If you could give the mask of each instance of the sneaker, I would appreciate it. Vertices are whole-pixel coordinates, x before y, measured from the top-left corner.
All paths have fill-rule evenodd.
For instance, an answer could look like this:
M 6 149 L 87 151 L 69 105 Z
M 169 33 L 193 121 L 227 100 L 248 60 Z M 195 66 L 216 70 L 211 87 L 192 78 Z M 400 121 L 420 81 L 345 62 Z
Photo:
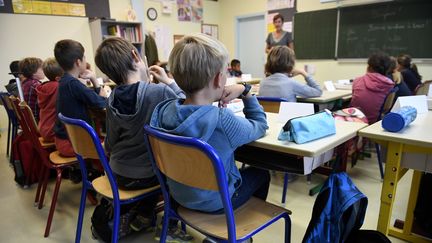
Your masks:
M 194 238 L 181 229 L 181 228 L 174 227 L 169 229 L 168 228 L 168 232 L 166 240 L 167 243 L 192 243 Z M 156 228 L 155 238 L 153 238 L 157 241 L 160 241 L 160 237 L 162 230 L 162 225 L 158 225 L 157 230 Z
M 148 228 L 146 229 L 151 228 L 152 220 L 151 218 L 147 218 L 141 215 L 137 215 L 134 220 L 132 220 L 129 224 L 130 228 L 135 231 L 143 231 L 141 230 Z

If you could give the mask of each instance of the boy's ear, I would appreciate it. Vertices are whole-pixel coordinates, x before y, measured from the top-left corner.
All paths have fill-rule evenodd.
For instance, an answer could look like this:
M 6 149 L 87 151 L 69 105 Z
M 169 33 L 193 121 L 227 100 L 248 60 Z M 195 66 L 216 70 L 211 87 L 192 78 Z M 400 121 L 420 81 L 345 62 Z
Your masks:
M 222 73 L 220 72 L 218 72 L 213 79 L 212 83 L 213 83 L 214 88 L 219 89 L 217 88 L 221 88 L 223 84 L 222 83 Z
M 134 50 L 130 51 L 132 52 L 132 56 L 134 61 L 137 62 L 139 62 L 141 59 L 140 55 Z

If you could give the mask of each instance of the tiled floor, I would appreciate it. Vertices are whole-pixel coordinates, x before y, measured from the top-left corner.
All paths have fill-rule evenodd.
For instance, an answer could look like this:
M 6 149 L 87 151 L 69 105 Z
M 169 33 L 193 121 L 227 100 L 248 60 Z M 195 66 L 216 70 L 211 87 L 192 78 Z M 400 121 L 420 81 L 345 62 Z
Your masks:
M 74 242 L 77 216 L 80 194 L 80 184 L 73 184 L 66 179 L 62 182 L 57 205 L 49 238 L 44 238 L 43 234 L 49 209 L 53 183 L 49 187 L 46 196 L 44 209 L 39 210 L 33 206 L 35 191 L 35 185 L 28 189 L 23 189 L 16 185 L 13 179 L 13 171 L 9 164 L 5 154 L 6 146 L 5 142 L 7 133 L 3 132 L 0 141 L 0 242 L 30 242 L 34 243 L 63 242 Z M 308 191 L 312 186 L 324 181 L 325 176 L 313 175 L 311 185 L 306 184 L 306 177 L 301 177 L 289 185 L 285 207 L 289 208 L 293 213 L 291 217 L 292 222 L 291 241 L 295 243 L 301 242 L 309 221 L 316 196 L 312 197 L 308 196 Z M 357 166 L 348 171 L 355 184 L 369 198 L 369 203 L 363 229 L 376 229 L 379 208 L 381 185 L 376 158 L 373 158 L 358 162 Z M 404 217 L 412 173 L 409 172 L 399 183 L 393 218 Z M 257 234 L 254 238 L 254 242 L 260 243 L 283 242 L 283 225 L 282 221 Z M 280 205 L 282 186 L 282 174 L 273 175 L 268 201 Z M 87 204 L 86 213 L 84 217 L 84 224 L 81 242 L 98 242 L 91 238 L 90 227 L 90 219 L 94 206 Z M 137 234 L 125 238 L 122 242 L 154 242 L 152 232 L 151 233 Z M 203 237 L 197 233 L 192 232 L 197 242 L 201 242 Z M 392 242 L 403 242 L 392 237 Z

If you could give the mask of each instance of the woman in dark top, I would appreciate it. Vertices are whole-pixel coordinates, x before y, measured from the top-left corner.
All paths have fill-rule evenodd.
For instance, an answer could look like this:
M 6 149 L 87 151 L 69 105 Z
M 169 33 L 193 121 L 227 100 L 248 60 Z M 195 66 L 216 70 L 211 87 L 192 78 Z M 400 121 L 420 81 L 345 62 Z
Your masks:
M 422 78 L 418 72 L 417 67 L 416 65 L 411 63 L 411 56 L 410 56 L 406 54 L 401 54 L 397 59 L 398 65 L 398 69 L 401 73 L 404 81 L 407 85 L 413 95 L 414 93 L 416 88 L 420 83 L 421 85 L 421 78 Z
M 276 30 L 275 31 L 268 34 L 266 41 L 266 54 L 268 54 L 274 46 L 279 46 L 281 45 L 291 47 L 289 48 L 294 49 L 291 33 L 282 30 L 283 22 L 284 24 L 284 19 L 282 15 L 278 14 L 273 17 L 273 24 Z

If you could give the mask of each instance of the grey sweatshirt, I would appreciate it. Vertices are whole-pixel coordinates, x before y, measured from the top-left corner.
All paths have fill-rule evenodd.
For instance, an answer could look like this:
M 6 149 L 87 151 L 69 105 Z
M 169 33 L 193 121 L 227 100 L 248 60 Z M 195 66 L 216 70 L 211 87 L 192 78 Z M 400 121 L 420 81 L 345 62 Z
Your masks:
M 143 130 L 144 124 L 149 124 L 152 113 L 157 104 L 167 99 L 180 97 L 184 98 L 184 92 L 179 88 L 175 82 L 168 86 L 164 84 L 156 84 L 145 82 L 140 82 L 130 85 L 122 85 L 115 88 L 110 96 L 108 100 L 107 117 L 106 123 L 107 129 L 107 135 L 105 139 L 105 149 L 110 155 L 110 166 L 115 173 L 125 177 L 138 179 L 141 178 L 148 178 L 154 175 L 144 138 L 144 132 Z
M 320 85 L 316 82 L 309 76 L 305 78 L 307 85 L 298 82 L 285 74 L 281 73 L 274 73 L 261 81 L 260 86 L 259 95 L 262 96 L 274 97 L 285 98 L 290 102 L 296 102 L 296 96 L 299 96 L 307 98 L 313 97 L 317 97 L 321 96 L 322 92 Z

